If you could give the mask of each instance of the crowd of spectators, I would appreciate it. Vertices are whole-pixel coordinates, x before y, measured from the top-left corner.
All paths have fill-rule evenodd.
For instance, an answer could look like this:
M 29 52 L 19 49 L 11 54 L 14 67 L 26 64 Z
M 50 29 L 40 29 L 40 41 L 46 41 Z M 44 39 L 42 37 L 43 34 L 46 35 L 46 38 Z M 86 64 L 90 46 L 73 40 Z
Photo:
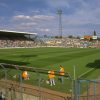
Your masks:
M 77 48 L 83 45 L 81 44 L 80 39 L 68 38 L 59 38 L 61 39 L 57 38 L 52 38 L 50 39 L 44 39 L 45 44 L 48 46 L 61 46 L 70 48 L 73 47 L 77 47 Z
M 5 37 L 0 37 L 0 48 L 9 48 L 7 47 L 12 48 L 22 47 L 26 48 L 29 47 L 44 46 L 62 47 L 71 48 L 89 48 L 87 47 L 96 48 L 100 48 L 100 41 L 96 40 L 94 41 L 80 40 L 82 39 L 70 38 L 66 37 L 62 38 L 50 38 L 36 39 L 32 40 L 34 39 L 25 38 L 24 36 L 24 38 L 20 37 L 13 37 L 9 38 Z
M 65 37 L 67 38 L 47 38 L 43 39 L 43 40 L 47 47 L 48 46 L 60 46 L 70 48 L 91 48 L 89 47 L 94 48 L 100 48 L 100 41 L 96 40 L 92 41 L 84 40 L 73 38 L 69 38 Z
M 0 48 L 13 47 L 31 47 L 35 46 L 35 41 L 31 39 L 23 38 L 14 38 L 8 39 L 10 38 L 2 38 L 4 37 L 0 38 Z

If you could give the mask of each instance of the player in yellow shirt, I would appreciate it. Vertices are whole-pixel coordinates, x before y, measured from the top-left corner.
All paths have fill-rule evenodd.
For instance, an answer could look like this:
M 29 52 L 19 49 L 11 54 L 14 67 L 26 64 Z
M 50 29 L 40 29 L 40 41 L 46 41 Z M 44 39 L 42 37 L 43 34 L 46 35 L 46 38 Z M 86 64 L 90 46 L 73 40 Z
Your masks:
M 22 78 L 25 80 L 29 79 L 29 75 L 27 71 L 23 71 L 22 74 Z
M 60 67 L 59 74 L 59 79 L 63 85 L 64 82 L 64 77 L 65 73 L 64 68 L 61 64 L 59 67 Z
M 53 85 L 55 85 L 55 78 L 54 80 L 55 74 L 53 70 L 49 70 L 48 73 L 48 75 L 51 87 Z

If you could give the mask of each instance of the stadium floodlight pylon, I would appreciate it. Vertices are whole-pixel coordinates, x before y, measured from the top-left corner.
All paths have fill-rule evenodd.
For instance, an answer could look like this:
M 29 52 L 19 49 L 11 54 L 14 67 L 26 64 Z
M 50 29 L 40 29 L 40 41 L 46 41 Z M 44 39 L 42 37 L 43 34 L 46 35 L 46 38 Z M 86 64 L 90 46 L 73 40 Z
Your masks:
M 62 39 L 62 15 L 61 17 L 62 13 L 62 11 L 63 10 L 59 9 L 58 8 L 57 13 L 59 17 L 59 34 Z

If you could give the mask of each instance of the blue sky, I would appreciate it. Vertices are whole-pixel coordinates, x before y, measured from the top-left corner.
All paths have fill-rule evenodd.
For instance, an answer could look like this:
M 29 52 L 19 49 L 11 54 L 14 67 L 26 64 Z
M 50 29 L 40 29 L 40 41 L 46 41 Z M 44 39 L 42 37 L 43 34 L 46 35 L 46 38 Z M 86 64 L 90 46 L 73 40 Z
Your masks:
M 55 35 L 59 34 L 58 28 L 59 30 L 58 15 L 56 14 L 57 10 L 58 9 L 62 9 L 62 25 L 63 35 L 75 35 L 79 36 L 86 35 L 92 35 L 94 30 L 98 33 L 96 34 L 100 36 L 100 0 L 0 0 L 0 30 L 20 31 L 29 32 L 35 32 L 39 34 L 40 35 L 45 35 L 43 34 L 50 35 Z

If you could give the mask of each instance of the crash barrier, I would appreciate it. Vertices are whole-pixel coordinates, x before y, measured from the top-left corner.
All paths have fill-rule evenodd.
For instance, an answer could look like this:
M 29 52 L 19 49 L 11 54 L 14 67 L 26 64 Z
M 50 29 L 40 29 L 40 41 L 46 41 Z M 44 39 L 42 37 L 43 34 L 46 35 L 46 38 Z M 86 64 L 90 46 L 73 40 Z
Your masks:
M 35 72 L 48 74 L 48 71 L 49 69 L 40 68 L 34 67 L 21 66 L 12 64 L 0 63 L 0 67 L 2 67 L 4 69 L 8 68 L 13 69 L 21 70 L 22 71 L 27 70 L 25 71 Z M 69 77 L 71 79 L 72 78 L 70 74 L 67 72 L 66 71 L 64 76 L 67 77 Z M 59 71 L 53 70 L 55 71 L 55 75 L 59 75 L 58 72 Z

